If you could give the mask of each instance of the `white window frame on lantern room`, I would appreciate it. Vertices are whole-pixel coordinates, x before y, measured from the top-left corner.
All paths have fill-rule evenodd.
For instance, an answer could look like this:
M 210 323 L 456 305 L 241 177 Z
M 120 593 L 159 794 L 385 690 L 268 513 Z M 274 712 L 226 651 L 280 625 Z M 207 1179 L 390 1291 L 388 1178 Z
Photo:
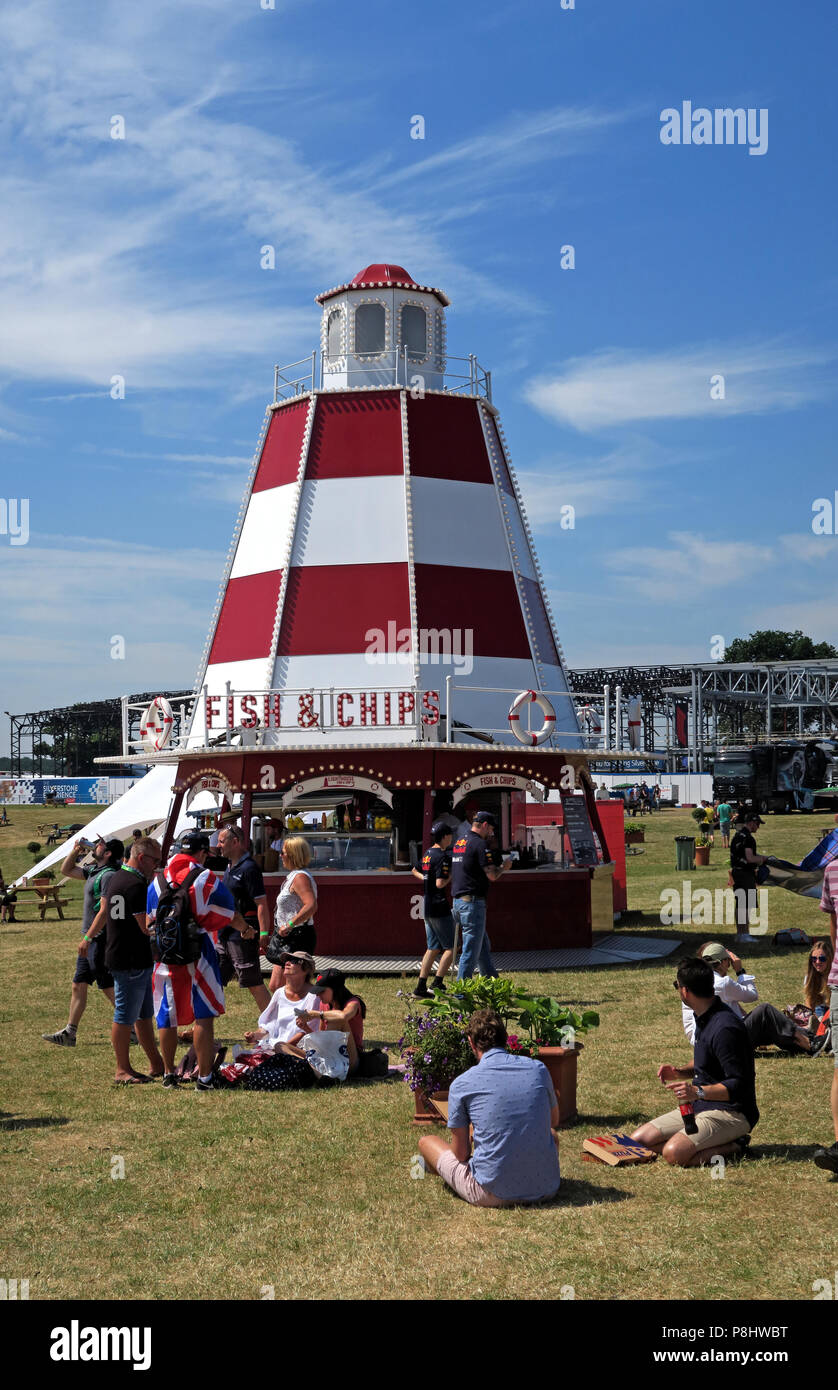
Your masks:
M 369 296 L 358 300 L 352 305 L 351 322 L 351 335 L 350 354 L 358 360 L 366 364 L 383 361 L 389 353 L 391 340 L 391 319 L 389 307 L 386 301 L 376 296 Z M 380 307 L 384 310 L 385 320 L 384 346 L 381 352 L 358 352 L 356 340 L 356 316 L 359 309 L 368 305 L 375 305 Z
M 421 310 L 424 316 L 425 328 L 425 343 L 424 354 L 420 356 L 413 355 L 408 346 L 407 356 L 409 362 L 414 364 L 427 363 L 431 356 L 432 348 L 432 313 L 426 304 L 418 300 L 410 298 L 406 298 L 400 301 L 398 312 L 398 348 L 400 357 L 404 351 L 406 343 L 403 325 L 403 319 L 405 308 L 417 308 Z
M 327 366 L 327 370 L 340 370 L 345 367 L 346 345 L 346 306 L 342 304 L 335 305 L 327 306 L 323 316 L 321 336 L 321 354 Z M 339 337 L 340 345 L 339 352 L 334 354 L 329 351 L 329 324 L 333 314 L 338 314 L 340 320 Z

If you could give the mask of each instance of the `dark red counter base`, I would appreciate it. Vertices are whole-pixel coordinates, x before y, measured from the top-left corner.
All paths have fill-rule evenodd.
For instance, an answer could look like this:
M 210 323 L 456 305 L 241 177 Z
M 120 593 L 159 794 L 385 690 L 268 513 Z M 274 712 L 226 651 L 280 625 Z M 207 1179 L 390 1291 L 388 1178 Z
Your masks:
M 324 872 L 317 875 L 318 909 L 315 921 L 318 955 L 419 955 L 425 950 L 422 885 L 408 873 L 337 874 Z M 513 871 L 489 888 L 487 922 L 492 948 L 498 951 L 550 949 L 591 945 L 590 873 L 585 868 L 562 871 Z M 272 914 L 282 876 L 270 875 L 265 879 Z

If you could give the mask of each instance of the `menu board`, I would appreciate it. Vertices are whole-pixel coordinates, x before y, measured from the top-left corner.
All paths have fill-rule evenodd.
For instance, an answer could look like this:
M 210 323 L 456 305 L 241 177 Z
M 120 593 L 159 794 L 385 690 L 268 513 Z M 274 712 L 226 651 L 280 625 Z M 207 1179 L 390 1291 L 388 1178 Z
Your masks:
M 585 796 L 576 796 L 570 793 L 561 793 L 561 799 L 565 832 L 569 842 L 575 863 L 581 867 L 595 867 L 598 862 L 597 850 L 586 801 Z

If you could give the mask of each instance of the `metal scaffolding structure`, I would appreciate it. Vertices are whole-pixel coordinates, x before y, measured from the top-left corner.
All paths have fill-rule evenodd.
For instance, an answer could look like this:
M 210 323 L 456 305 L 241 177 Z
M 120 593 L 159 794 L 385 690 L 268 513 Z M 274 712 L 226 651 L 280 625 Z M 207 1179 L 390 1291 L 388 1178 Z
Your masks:
M 23 756 L 30 756 L 33 764 L 30 775 L 43 775 L 45 762 L 52 765 L 60 776 L 97 776 L 101 770 L 94 763 L 94 758 L 121 755 L 123 748 L 123 699 L 116 698 L 18 714 L 5 711 L 10 720 L 11 776 L 18 777 L 26 775 L 22 765 Z M 131 714 L 130 738 L 138 739 L 141 714 L 156 692 L 126 697 L 136 708 Z M 184 691 L 177 694 L 190 695 Z
M 571 670 L 569 676 L 577 707 L 593 706 L 601 715 L 602 733 L 596 739 L 598 747 L 623 751 L 628 746 L 626 704 L 635 695 L 641 702 L 641 750 L 665 761 L 667 771 L 709 772 L 714 754 L 720 748 L 747 744 L 838 737 L 838 659 L 754 663 L 706 663 Z

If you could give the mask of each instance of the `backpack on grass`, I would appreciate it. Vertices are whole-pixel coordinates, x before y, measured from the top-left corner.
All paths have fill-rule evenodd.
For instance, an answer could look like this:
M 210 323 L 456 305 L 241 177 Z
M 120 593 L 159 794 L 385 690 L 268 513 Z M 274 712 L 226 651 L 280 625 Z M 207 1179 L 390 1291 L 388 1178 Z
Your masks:
M 188 891 L 204 871 L 203 865 L 196 864 L 179 884 L 171 885 L 161 871 L 157 876 L 159 895 L 155 916 L 152 943 L 152 951 L 158 963 L 170 965 L 183 965 L 193 963 L 201 956 L 201 931 L 192 911 Z

